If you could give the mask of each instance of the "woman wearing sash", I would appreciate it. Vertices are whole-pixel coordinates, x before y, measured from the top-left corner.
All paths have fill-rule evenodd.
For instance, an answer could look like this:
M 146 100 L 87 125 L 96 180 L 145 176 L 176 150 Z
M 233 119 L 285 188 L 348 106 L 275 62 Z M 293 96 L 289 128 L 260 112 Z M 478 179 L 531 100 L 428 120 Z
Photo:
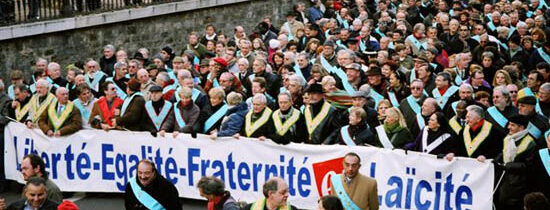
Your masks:
M 417 137 L 415 142 L 407 145 L 407 149 L 410 149 L 415 151 L 437 155 L 445 155 L 453 149 L 452 145 L 455 140 L 455 135 L 451 131 L 448 125 L 448 120 L 442 112 L 436 112 L 430 116 L 427 125 Z
M 384 124 L 376 128 L 377 133 L 378 137 L 378 141 L 375 145 L 379 147 L 390 148 L 403 148 L 407 143 L 411 142 L 412 138 L 411 134 L 407 128 L 405 121 L 401 112 L 396 107 L 391 107 L 385 110 L 385 116 Z
M 222 123 L 222 118 L 226 115 L 228 108 L 227 104 L 224 103 L 225 97 L 225 91 L 220 87 L 216 87 L 218 88 L 213 88 L 209 91 L 209 95 L 210 101 L 211 106 L 207 107 L 202 107 L 200 116 L 199 117 L 199 122 L 195 129 L 204 134 L 208 135 L 212 135 L 218 132 Z
M 387 87 L 386 96 L 390 101 L 393 107 L 394 107 L 398 108 L 401 100 L 406 98 L 410 93 L 410 92 L 404 83 L 404 79 L 401 75 L 396 73 L 393 69 L 393 66 L 392 68 L 388 78 L 389 80 L 389 86 Z M 382 69 L 383 73 L 385 68 L 390 68 L 388 63 L 387 62 Z
M 174 103 L 173 113 L 175 117 L 175 121 L 173 129 L 173 137 L 175 137 L 180 133 L 192 133 L 195 125 L 199 118 L 200 110 L 198 106 L 193 102 L 192 97 L 192 90 L 187 87 L 181 87 L 178 92 L 180 100 Z
M 99 98 L 94 104 L 92 108 L 91 113 L 89 117 L 89 122 L 92 127 L 98 129 L 102 129 L 107 130 L 113 128 L 112 120 L 115 116 L 115 109 L 120 109 L 124 101 L 118 97 L 117 93 L 117 89 L 113 82 L 106 82 L 102 85 L 102 89 L 105 95 Z
M 374 135 L 370 129 L 366 121 L 367 114 L 363 108 L 356 107 L 352 107 L 349 116 L 349 125 L 346 125 L 335 131 L 322 143 L 325 144 L 339 144 L 351 146 L 364 145 L 371 146 L 375 144 Z

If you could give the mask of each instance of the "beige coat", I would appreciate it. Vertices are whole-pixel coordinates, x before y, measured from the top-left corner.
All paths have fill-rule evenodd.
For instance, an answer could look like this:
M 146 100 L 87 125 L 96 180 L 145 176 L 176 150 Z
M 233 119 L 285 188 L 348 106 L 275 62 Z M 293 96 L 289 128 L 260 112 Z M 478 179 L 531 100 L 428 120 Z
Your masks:
M 354 177 L 349 185 L 345 183 L 344 179 L 344 175 L 341 175 L 341 180 L 343 184 L 345 190 L 348 195 L 352 200 L 360 209 L 369 210 L 375 210 L 379 209 L 378 197 L 377 188 L 377 184 L 376 180 L 369 177 L 359 174 L 355 177 Z M 336 195 L 335 189 L 331 185 L 331 195 Z

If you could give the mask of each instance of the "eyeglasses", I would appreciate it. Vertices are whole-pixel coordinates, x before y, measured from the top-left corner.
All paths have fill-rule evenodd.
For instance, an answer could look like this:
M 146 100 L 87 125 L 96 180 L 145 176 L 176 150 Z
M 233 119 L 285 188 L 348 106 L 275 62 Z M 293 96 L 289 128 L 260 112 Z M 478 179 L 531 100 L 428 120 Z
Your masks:
M 519 91 L 516 90 L 514 91 L 508 91 L 511 93 L 517 93 Z
M 423 88 L 419 87 L 411 87 L 412 90 L 420 90 Z
M 129 68 L 137 68 L 137 66 L 129 66 Z

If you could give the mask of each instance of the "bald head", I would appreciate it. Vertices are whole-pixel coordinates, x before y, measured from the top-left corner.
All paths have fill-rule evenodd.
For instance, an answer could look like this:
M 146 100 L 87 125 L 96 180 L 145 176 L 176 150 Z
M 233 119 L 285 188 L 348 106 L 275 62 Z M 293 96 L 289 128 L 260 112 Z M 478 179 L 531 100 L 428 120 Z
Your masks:
M 143 69 L 138 70 L 137 73 L 137 77 L 140 83 L 143 84 L 147 83 L 149 80 L 149 74 L 147 70 L 142 68 Z

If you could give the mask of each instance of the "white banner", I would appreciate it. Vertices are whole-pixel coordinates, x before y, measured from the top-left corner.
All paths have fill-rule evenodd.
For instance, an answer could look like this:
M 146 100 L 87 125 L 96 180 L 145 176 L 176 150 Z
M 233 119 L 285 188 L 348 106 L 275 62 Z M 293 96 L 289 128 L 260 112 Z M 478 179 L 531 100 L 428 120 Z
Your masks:
M 316 208 L 318 198 L 328 192 L 329 187 L 328 182 L 330 174 L 342 172 L 342 156 L 351 151 L 360 154 L 362 166 L 360 172 L 377 180 L 380 205 L 381 209 L 462 209 L 491 210 L 494 173 L 492 164 L 478 162 L 473 159 L 456 159 L 450 162 L 430 155 L 399 150 L 388 150 L 363 146 L 351 147 L 339 145 L 326 146 L 301 144 L 279 145 L 269 141 L 264 142 L 252 139 L 219 139 L 214 141 L 205 136 L 199 135 L 195 140 L 185 134 L 181 134 L 175 139 L 171 137 L 156 138 L 145 132 L 83 130 L 71 136 L 58 138 L 49 138 L 37 129 L 31 131 L 21 124 L 10 123 L 5 130 L 5 165 L 7 178 L 23 182 L 19 170 L 22 157 L 30 153 L 36 153 L 43 157 L 50 178 L 64 191 L 107 192 L 123 192 L 130 177 L 135 176 L 137 161 L 147 158 L 155 162 L 159 172 L 176 186 L 181 197 L 200 199 L 196 184 L 202 176 L 211 175 L 221 178 L 235 199 L 250 202 L 262 197 L 262 184 L 269 178 L 275 176 L 283 177 L 289 185 L 290 203 L 300 208 L 312 209 Z

